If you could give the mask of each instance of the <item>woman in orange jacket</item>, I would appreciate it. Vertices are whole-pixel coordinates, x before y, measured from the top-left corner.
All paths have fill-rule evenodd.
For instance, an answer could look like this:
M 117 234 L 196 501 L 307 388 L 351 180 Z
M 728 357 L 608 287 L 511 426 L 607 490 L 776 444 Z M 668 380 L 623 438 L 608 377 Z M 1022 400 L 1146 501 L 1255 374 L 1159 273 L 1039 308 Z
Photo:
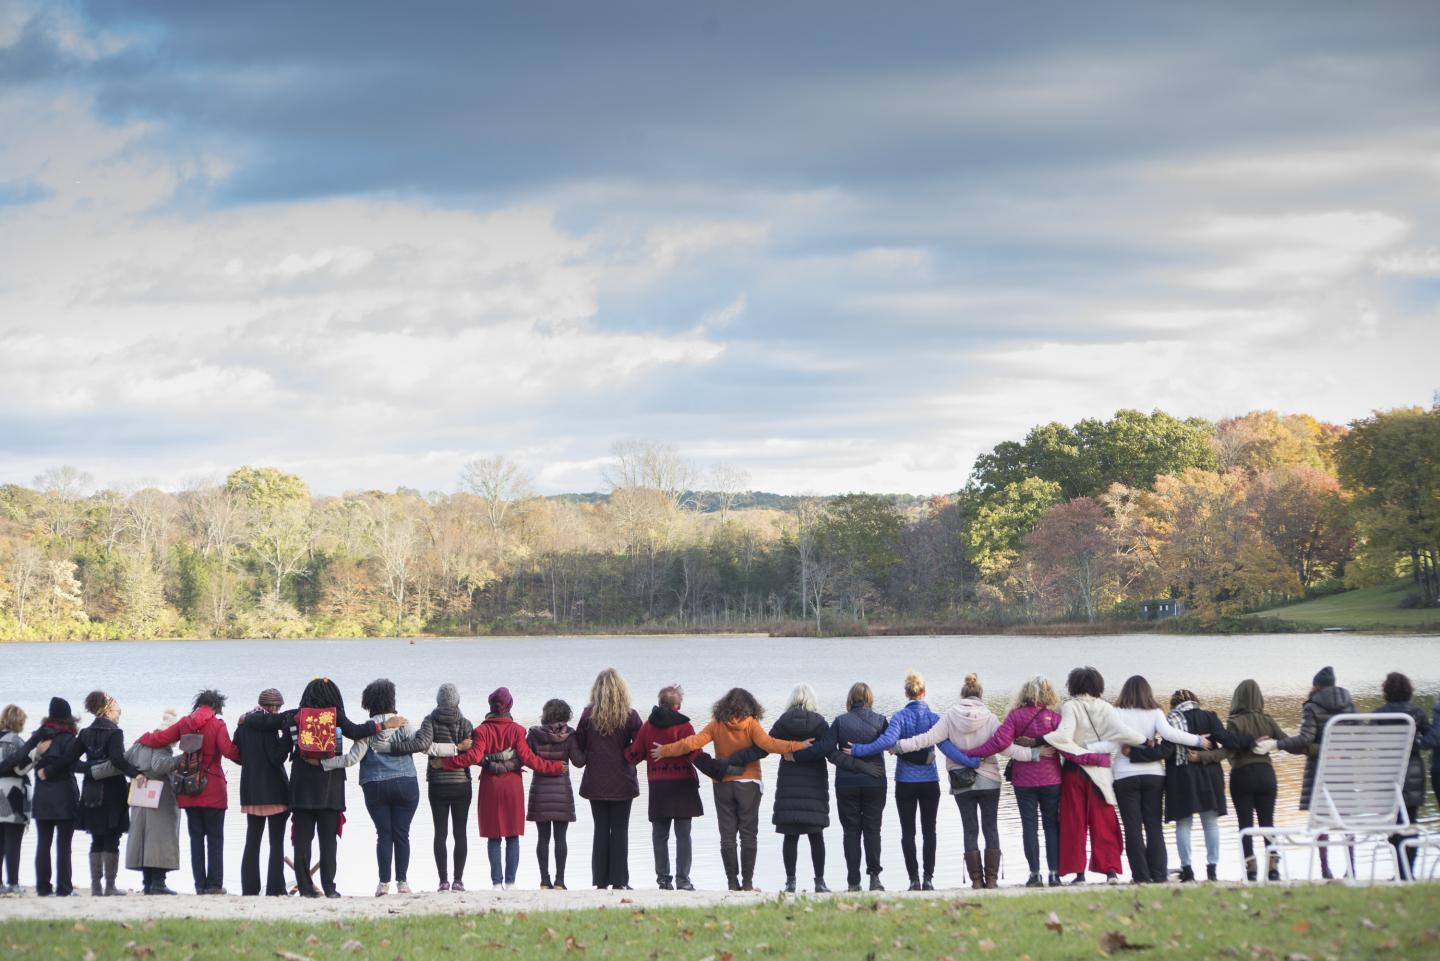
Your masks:
M 727 775 L 713 786 L 721 840 L 721 854 L 730 890 L 754 890 L 753 875 L 758 843 L 758 817 L 761 794 L 761 773 L 759 760 L 750 760 L 740 773 Z M 732 688 L 712 707 L 712 720 L 698 733 L 670 743 L 653 745 L 651 755 L 654 760 L 688 754 L 714 742 L 717 756 L 728 756 L 753 746 L 774 754 L 787 754 L 807 748 L 812 742 L 779 740 L 769 736 L 759 722 L 765 712 L 750 692 L 740 688 Z M 739 857 L 736 851 L 737 832 L 739 837 Z

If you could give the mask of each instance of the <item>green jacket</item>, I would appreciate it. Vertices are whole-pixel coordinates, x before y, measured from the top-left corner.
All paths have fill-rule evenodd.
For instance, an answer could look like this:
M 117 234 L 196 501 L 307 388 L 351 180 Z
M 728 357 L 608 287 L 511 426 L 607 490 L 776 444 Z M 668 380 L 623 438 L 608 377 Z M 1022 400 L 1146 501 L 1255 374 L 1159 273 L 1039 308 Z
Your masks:
M 1247 678 L 1239 684 L 1234 693 L 1226 726 L 1228 731 L 1250 738 L 1252 742 L 1265 738 L 1281 739 L 1287 736 L 1275 720 L 1264 712 L 1264 697 L 1256 681 Z M 1230 761 L 1232 772 L 1248 765 L 1260 763 L 1271 765 L 1270 756 L 1257 754 L 1250 750 L 1236 751 L 1230 750 L 1225 753 Z

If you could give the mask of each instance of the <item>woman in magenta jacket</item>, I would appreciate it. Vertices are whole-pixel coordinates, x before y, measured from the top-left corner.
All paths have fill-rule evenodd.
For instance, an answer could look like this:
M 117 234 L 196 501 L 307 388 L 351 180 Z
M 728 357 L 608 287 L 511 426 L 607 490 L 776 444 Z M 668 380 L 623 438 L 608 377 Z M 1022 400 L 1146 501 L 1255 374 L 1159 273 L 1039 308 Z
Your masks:
M 194 700 L 192 712 L 167 729 L 146 733 L 139 738 L 140 744 L 152 748 L 163 748 L 175 743 L 184 735 L 198 733 L 202 736 L 200 759 L 207 780 L 199 794 L 177 796 L 178 805 L 186 814 L 190 845 L 192 873 L 197 895 L 222 895 L 226 893 L 223 883 L 224 820 L 228 802 L 227 782 L 220 759 L 227 758 L 238 765 L 242 757 L 232 742 L 225 722 L 220 716 L 226 702 L 225 696 L 217 691 L 209 689 L 200 692 Z

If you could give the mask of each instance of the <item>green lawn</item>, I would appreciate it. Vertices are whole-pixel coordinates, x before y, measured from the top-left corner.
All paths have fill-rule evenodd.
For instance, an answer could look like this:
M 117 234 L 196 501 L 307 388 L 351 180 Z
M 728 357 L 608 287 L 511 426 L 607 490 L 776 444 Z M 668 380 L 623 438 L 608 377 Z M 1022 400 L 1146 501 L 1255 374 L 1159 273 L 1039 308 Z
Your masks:
M 1423 884 L 1404 887 L 1348 888 L 1336 885 L 1262 889 L 1212 886 L 1100 889 L 954 899 L 849 898 L 702 909 L 616 910 L 414 917 L 317 925 L 223 921 L 151 921 L 123 925 L 111 922 L 19 921 L 0 924 L 0 945 L 15 959 L 61 958 L 76 961 L 276 961 L 427 961 L 431 959 L 544 958 L 577 961 L 599 958 L 691 961 L 772 958 L 854 959 L 858 960 L 976 958 L 1042 961 L 1112 955 L 1140 958 L 1333 959 L 1440 958 L 1440 885 Z
M 1440 609 L 1432 608 L 1401 609 L 1398 605 L 1412 589 L 1407 581 L 1388 586 L 1359 589 L 1260 612 L 1253 616 L 1276 618 L 1323 627 L 1345 627 L 1361 629 L 1394 627 L 1415 628 L 1430 626 L 1440 629 Z

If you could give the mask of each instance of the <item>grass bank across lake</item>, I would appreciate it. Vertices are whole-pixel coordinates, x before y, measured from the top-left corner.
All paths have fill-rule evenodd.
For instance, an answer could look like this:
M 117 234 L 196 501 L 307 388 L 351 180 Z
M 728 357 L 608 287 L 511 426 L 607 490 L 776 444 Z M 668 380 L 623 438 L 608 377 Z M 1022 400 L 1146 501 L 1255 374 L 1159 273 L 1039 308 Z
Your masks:
M 1440 958 L 1440 885 L 1422 884 L 1403 887 L 1348 888 L 1336 885 L 1256 888 L 1204 885 L 1081 889 L 980 896 L 789 899 L 742 905 L 655 909 L 623 904 L 608 910 L 518 912 L 504 909 L 476 915 L 423 915 L 316 923 L 156 919 L 123 923 L 95 921 L 12 921 L 0 923 L 0 948 L 15 959 L 63 958 L 78 961 L 275 961 L 423 961 L 456 958 L 634 959 L 692 961 L 779 958 L 872 961 L 971 957 L 1013 961 L 1103 957 L 1313 959 Z

